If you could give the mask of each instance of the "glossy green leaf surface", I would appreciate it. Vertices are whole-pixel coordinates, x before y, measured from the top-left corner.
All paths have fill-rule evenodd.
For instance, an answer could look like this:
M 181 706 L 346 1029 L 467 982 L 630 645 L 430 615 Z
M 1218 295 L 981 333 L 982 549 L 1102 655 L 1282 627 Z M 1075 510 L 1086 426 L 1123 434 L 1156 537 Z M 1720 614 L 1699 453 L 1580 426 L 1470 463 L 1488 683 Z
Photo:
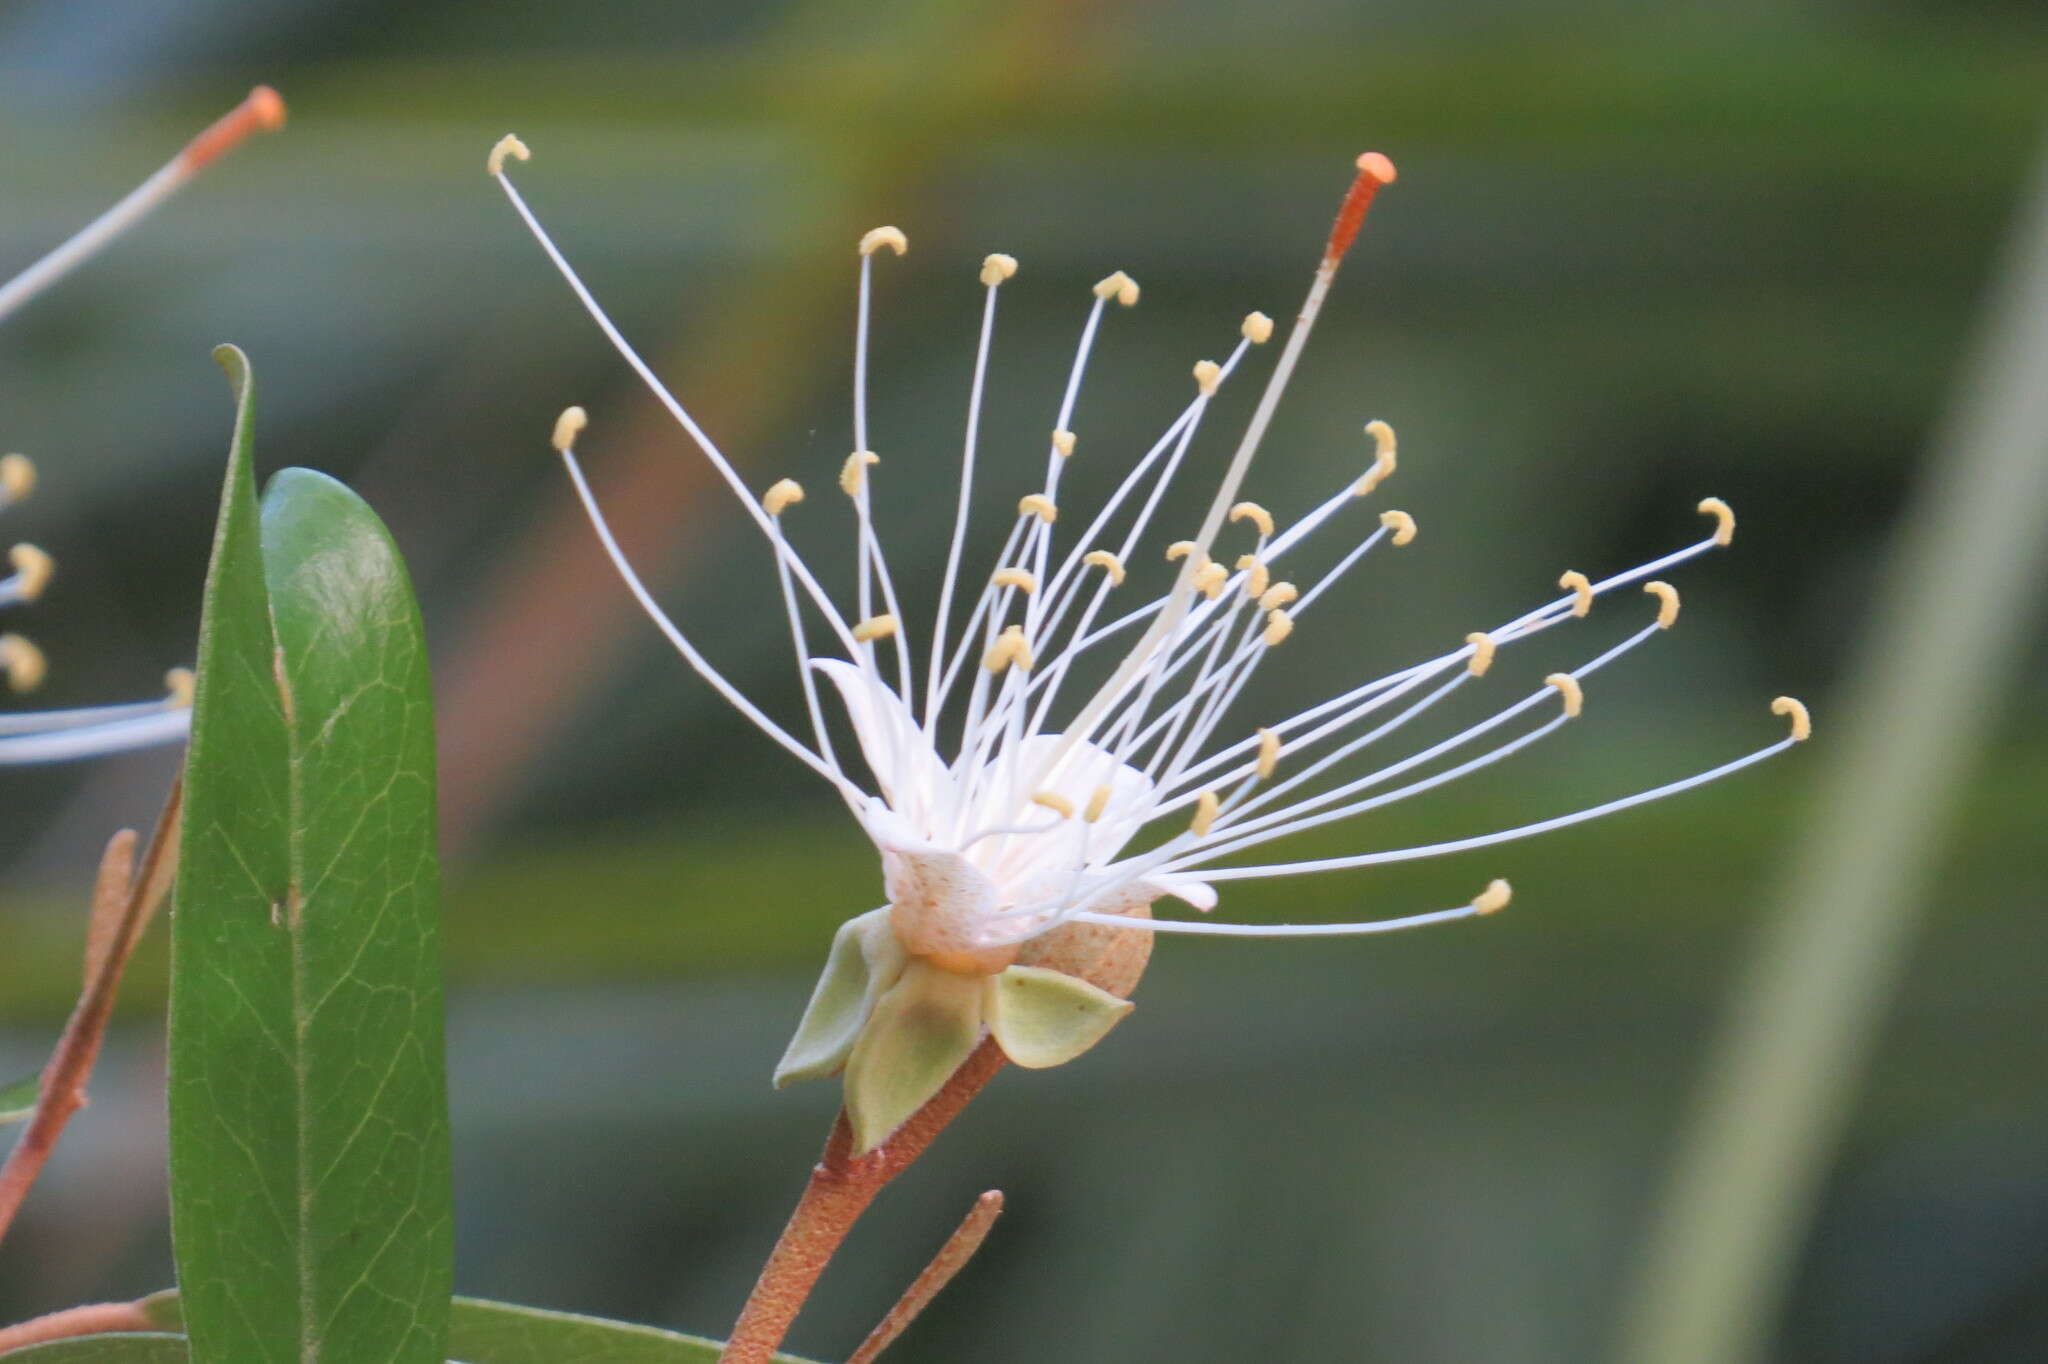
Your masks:
M 40 1101 L 40 1072 L 36 1072 L 0 1087 L 0 1127 L 24 1121 L 33 1114 Z
M 444 1083 L 431 705 L 419 620 L 402 562 L 374 514 L 341 484 L 301 469 L 279 474 L 258 509 L 253 475 L 251 382 L 239 350 L 217 353 L 238 390 L 238 417 L 205 598 L 172 943 L 170 1150 L 174 1248 L 195 1362 L 442 1361 L 451 1268 L 449 1161 Z
M 122 1333 L 86 1336 L 56 1341 L 6 1353 L 7 1364 L 187 1364 L 190 1357 L 186 1338 L 172 1334 L 144 1333 Z

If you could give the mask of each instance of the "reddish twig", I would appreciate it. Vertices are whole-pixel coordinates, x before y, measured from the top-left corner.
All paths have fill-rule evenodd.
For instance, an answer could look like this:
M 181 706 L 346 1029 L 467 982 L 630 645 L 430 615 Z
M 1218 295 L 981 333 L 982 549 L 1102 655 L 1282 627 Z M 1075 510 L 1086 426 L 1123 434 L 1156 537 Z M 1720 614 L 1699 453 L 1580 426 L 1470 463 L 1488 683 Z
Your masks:
M 37 1108 L 0 1171 L 0 1236 L 3 1240 L 21 1204 L 46 1163 L 70 1118 L 87 1103 L 86 1090 L 116 999 L 121 976 L 134 947 L 168 889 L 174 873 L 182 786 L 174 784 L 138 872 L 135 859 L 136 833 L 120 830 L 107 844 L 96 884 L 86 952 L 86 978 L 78 1001 L 44 1071 Z
M 0 1355 L 30 1346 L 72 1337 L 112 1333 L 154 1332 L 164 1328 L 149 1316 L 140 1302 L 95 1304 L 57 1311 L 10 1327 L 0 1328 Z
M 1004 1207 L 1001 1191 L 990 1190 L 979 1197 L 964 1219 L 922 1272 L 848 1360 L 846 1364 L 871 1364 L 898 1338 L 978 1251 Z
M 720 1359 L 721 1364 L 769 1364 L 829 1260 L 877 1194 L 916 1159 L 1006 1062 L 994 1039 L 985 1039 L 934 1097 L 881 1146 L 863 1156 L 854 1157 L 851 1127 L 842 1109 L 820 1162 L 813 1170 L 803 1194 L 754 1287 Z

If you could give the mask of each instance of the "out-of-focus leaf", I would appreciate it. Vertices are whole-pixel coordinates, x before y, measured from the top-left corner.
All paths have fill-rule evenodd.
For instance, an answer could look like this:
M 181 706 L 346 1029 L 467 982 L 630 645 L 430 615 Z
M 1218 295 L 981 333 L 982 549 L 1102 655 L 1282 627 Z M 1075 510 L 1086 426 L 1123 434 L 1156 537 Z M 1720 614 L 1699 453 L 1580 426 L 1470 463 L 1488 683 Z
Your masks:
M 722 1344 L 710 1339 L 593 1317 L 468 1298 L 453 1299 L 447 1352 L 463 1364 L 715 1364 Z M 183 1320 L 178 1294 L 174 1290 L 155 1294 L 141 1304 L 152 1320 L 168 1329 L 181 1328 Z M 794 1356 L 779 1354 L 774 1357 L 789 1364 L 807 1364 Z
M 453 1303 L 449 1340 L 450 1356 L 467 1364 L 715 1364 L 722 1346 L 718 1341 L 590 1317 L 459 1297 Z M 794 1356 L 776 1354 L 775 1360 L 801 1364 Z
M 120 1333 L 75 1337 L 8 1352 L 5 1357 L 9 1364 L 189 1364 L 188 1344 L 184 1336 L 156 1333 Z
M 36 1072 L 0 1087 L 0 1127 L 24 1121 L 34 1113 L 40 1102 L 40 1072 Z
M 195 1361 L 440 1364 L 451 1278 L 450 1186 L 444 1084 L 431 709 L 418 615 L 402 563 L 378 519 L 339 483 L 300 469 L 279 474 L 258 511 L 252 467 L 253 398 L 245 357 L 228 346 L 216 354 L 237 386 L 238 416 L 205 600 L 172 949 L 170 1143 L 174 1246 Z

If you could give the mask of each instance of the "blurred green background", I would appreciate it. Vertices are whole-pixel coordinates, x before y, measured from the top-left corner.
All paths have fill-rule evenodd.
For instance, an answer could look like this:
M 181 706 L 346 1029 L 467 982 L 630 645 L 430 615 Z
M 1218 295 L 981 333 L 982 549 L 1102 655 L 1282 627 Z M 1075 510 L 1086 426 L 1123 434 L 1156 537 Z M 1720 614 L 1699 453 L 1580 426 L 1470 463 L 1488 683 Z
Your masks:
M 784 714 L 798 698 L 752 534 L 581 314 L 482 172 L 485 150 L 510 129 L 535 148 L 519 183 L 588 279 L 756 486 L 792 474 L 822 493 L 848 447 L 853 241 L 880 221 L 904 227 L 913 251 L 880 271 L 873 408 L 884 524 L 901 575 L 929 583 L 942 549 L 986 251 L 1018 255 L 998 337 L 984 467 L 1036 460 L 1092 280 L 1124 267 L 1146 287 L 1097 352 L 1074 477 L 1094 490 L 1185 401 L 1189 363 L 1227 348 L 1244 311 L 1293 309 L 1358 150 L 1399 162 L 1252 479 L 1253 496 L 1292 511 L 1367 463 L 1366 418 L 1398 427 L 1404 463 L 1388 493 L 1423 525 L 1415 546 L 1367 566 L 1283 680 L 1309 698 L 1437 649 L 1542 597 L 1564 567 L 1612 572 L 1697 535 L 1696 499 L 1723 495 L 1743 517 L 1735 548 L 1685 570 L 1686 620 L 1601 682 L 1568 741 L 1303 847 L 1394 846 L 1533 820 L 1696 769 L 1776 735 L 1763 701 L 1786 690 L 1826 709 L 1965 355 L 2048 111 L 2048 9 L 1994 0 L 1750 0 L 1735 4 L 1114 0 L 541 4 L 19 0 L 0 14 L 0 274 L 26 263 L 120 194 L 258 79 L 286 93 L 291 129 L 246 149 L 0 334 L 0 444 L 38 459 L 43 487 L 3 528 L 56 553 L 58 583 L 22 628 L 50 653 L 52 705 L 148 695 L 166 664 L 187 662 L 230 411 L 209 346 L 241 343 L 261 379 L 260 454 L 347 477 L 391 523 L 420 586 L 441 690 L 461 1289 L 722 1334 L 822 1139 L 834 1091 L 766 1084 L 835 923 L 880 899 L 874 857 L 822 788 L 729 715 L 635 616 L 579 524 L 544 439 L 562 405 L 592 410 L 584 452 L 651 578 L 714 659 Z M 1516 910 L 1484 924 L 1363 942 L 1165 943 L 1114 1043 L 1059 1072 L 1005 1075 L 856 1234 L 791 1343 L 842 1358 L 982 1187 L 1011 1197 L 990 1247 L 900 1348 L 904 1359 L 1590 1361 L 1606 1347 L 1733 966 L 1800 830 L 1815 755 L 1805 751 L 1700 794 L 1509 849 L 1347 875 L 1230 887 L 1232 918 L 1356 918 L 1457 902 L 1494 874 L 1514 877 Z M 2048 869 L 2040 850 L 2048 727 L 2035 666 L 1971 776 L 1930 911 L 1795 1279 L 1777 1350 L 1784 1361 L 1926 1364 L 2048 1358 Z M 161 1178 L 161 934 L 141 961 L 94 1096 L 0 1259 L 0 1318 L 154 1289 L 170 1278 Z M 32 1069 L 68 1005 L 92 852 L 113 825 L 147 821 L 176 759 L 156 753 L 76 769 L 0 771 L 0 1071 Z M 1251 392 L 1229 399 L 1201 455 L 1217 468 Z

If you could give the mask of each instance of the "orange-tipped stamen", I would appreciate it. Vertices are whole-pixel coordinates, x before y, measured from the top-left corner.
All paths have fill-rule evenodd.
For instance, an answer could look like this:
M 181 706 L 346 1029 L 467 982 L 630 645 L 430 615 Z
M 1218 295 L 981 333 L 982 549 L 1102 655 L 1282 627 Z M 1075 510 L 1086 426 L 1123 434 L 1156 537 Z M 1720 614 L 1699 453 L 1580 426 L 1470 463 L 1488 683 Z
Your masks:
M 256 133 L 276 131 L 284 126 L 287 114 L 286 106 L 280 94 L 269 85 L 257 85 L 245 100 L 191 140 L 180 155 L 178 163 L 185 172 L 194 174 Z
M 1379 152 L 1366 152 L 1357 159 L 1357 175 L 1341 206 L 1326 247 L 1324 265 L 1335 266 L 1348 251 L 1362 227 L 1371 204 L 1379 190 L 1397 179 L 1397 170 L 1389 158 Z

